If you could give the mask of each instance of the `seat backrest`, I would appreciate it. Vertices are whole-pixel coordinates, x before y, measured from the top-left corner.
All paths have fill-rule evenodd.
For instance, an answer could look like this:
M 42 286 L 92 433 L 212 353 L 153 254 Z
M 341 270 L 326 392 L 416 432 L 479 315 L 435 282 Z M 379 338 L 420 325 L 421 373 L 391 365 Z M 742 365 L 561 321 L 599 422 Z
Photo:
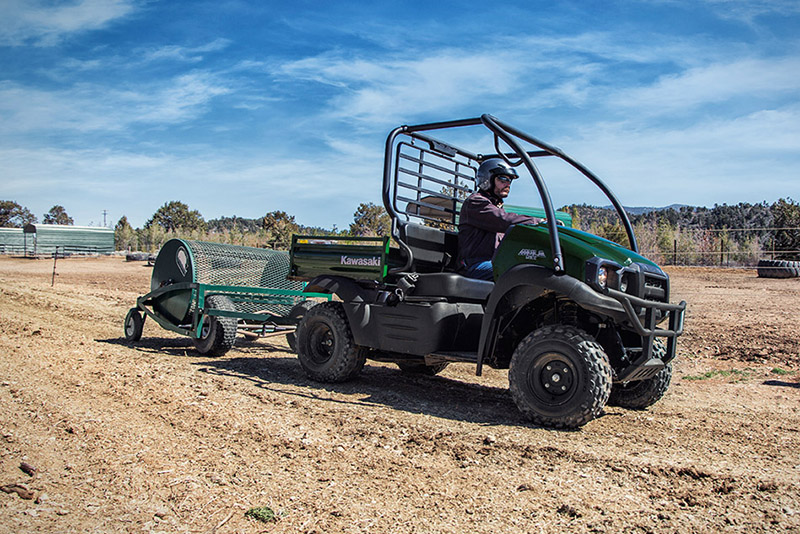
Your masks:
M 416 272 L 439 272 L 451 270 L 455 270 L 455 264 L 457 256 L 458 239 L 456 232 L 413 223 L 406 223 L 399 226 L 399 238 L 411 249 L 413 256 L 411 269 Z

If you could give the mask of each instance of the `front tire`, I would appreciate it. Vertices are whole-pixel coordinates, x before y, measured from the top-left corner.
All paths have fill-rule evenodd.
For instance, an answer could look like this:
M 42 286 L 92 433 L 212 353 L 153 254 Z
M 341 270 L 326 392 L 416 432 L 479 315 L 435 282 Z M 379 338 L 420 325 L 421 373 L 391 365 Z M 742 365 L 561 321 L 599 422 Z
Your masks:
M 513 353 L 509 371 L 510 390 L 515 403 L 526 418 L 539 425 L 558 428 L 578 428 L 599 416 L 608 400 L 611 389 L 612 371 L 605 351 L 590 335 L 575 327 L 560 325 L 550 325 L 538 329 L 524 338 Z
M 212 316 L 206 316 L 200 338 L 193 338 L 194 346 L 203 356 L 216 357 L 222 356 L 234 346 L 237 330 L 237 319 L 232 317 Z M 228 311 L 236 311 L 231 299 L 221 295 L 212 295 L 205 299 L 206 308 Z
M 334 302 L 326 302 L 315 306 L 306 313 L 297 329 L 297 352 L 300 363 L 307 375 L 314 380 L 331 383 L 345 381 L 358 375 L 366 361 L 367 350 L 355 344 L 348 324 L 346 315 L 341 305 Z
M 654 376 L 648 379 L 624 383 L 613 384 L 608 404 L 634 410 L 642 410 L 654 404 L 662 398 L 668 389 L 670 384 L 673 370 L 671 361 Z M 653 347 L 653 357 L 664 359 L 666 355 L 666 345 L 660 340 L 655 340 Z

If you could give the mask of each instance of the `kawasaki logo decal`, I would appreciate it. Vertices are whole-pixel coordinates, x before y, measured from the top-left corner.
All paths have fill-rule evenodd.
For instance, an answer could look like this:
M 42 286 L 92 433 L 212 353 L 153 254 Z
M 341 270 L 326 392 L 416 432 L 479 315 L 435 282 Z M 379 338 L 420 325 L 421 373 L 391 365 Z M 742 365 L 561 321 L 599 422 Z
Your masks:
M 522 256 L 527 260 L 535 260 L 541 258 L 545 258 L 546 256 L 545 252 L 541 250 L 527 249 L 521 249 L 518 254 L 518 256 Z
M 380 257 L 372 257 L 366 258 L 362 257 L 358 258 L 341 255 L 340 265 L 356 266 L 380 267 L 381 264 Z

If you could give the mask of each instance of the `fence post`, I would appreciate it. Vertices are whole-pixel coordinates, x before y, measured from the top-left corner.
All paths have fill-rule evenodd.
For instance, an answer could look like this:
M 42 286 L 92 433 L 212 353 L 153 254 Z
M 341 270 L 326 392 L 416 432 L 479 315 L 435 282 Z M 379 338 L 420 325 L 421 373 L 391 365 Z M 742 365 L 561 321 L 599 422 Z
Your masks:
M 673 244 L 673 265 L 677 265 L 677 239 L 674 239 Z

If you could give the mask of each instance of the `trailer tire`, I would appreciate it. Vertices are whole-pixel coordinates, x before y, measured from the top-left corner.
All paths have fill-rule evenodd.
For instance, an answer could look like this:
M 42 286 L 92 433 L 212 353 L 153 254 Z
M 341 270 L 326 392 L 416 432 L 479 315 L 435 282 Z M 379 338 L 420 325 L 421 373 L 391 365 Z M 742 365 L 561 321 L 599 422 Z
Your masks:
M 326 302 L 315 306 L 304 315 L 297 330 L 297 352 L 300 363 L 307 375 L 315 381 L 334 383 L 345 381 L 354 377 L 360 372 L 366 362 L 367 350 L 355 344 L 345 313 L 341 305 L 335 302 Z
M 632 410 L 642 410 L 654 404 L 661 399 L 669 388 L 673 371 L 672 364 L 669 363 L 653 377 L 644 380 L 613 384 L 608 404 Z M 663 358 L 666 354 L 666 347 L 662 340 L 655 340 L 653 348 L 653 357 Z
M 316 305 L 319 303 L 317 302 L 309 300 L 305 300 L 293 306 L 287 317 L 291 322 L 298 326 L 300 322 L 307 312 Z M 297 341 L 296 330 L 286 334 L 287 342 L 292 352 L 297 352 Z
M 435 376 L 444 370 L 449 364 L 449 362 L 444 362 L 430 365 L 420 362 L 414 362 L 402 361 L 397 363 L 397 365 L 401 371 L 405 373 L 429 376 Z
M 237 319 L 232 317 L 206 316 L 200 338 L 193 338 L 194 346 L 202 355 L 210 357 L 218 357 L 224 355 L 234 346 L 237 330 Z M 205 299 L 206 308 L 229 311 L 236 311 L 233 302 L 228 298 L 221 295 L 212 295 Z
M 558 428 L 577 428 L 600 416 L 609 396 L 611 389 L 612 372 L 607 355 L 603 349 L 590 335 L 575 327 L 560 325 L 550 325 L 539 328 L 524 338 L 513 353 L 509 370 L 509 383 L 513 400 L 525 417 L 539 425 Z
M 131 342 L 135 342 L 140 340 L 143 332 L 144 318 L 141 313 L 137 308 L 131 308 L 126 316 L 124 324 L 124 333 L 126 341 Z

